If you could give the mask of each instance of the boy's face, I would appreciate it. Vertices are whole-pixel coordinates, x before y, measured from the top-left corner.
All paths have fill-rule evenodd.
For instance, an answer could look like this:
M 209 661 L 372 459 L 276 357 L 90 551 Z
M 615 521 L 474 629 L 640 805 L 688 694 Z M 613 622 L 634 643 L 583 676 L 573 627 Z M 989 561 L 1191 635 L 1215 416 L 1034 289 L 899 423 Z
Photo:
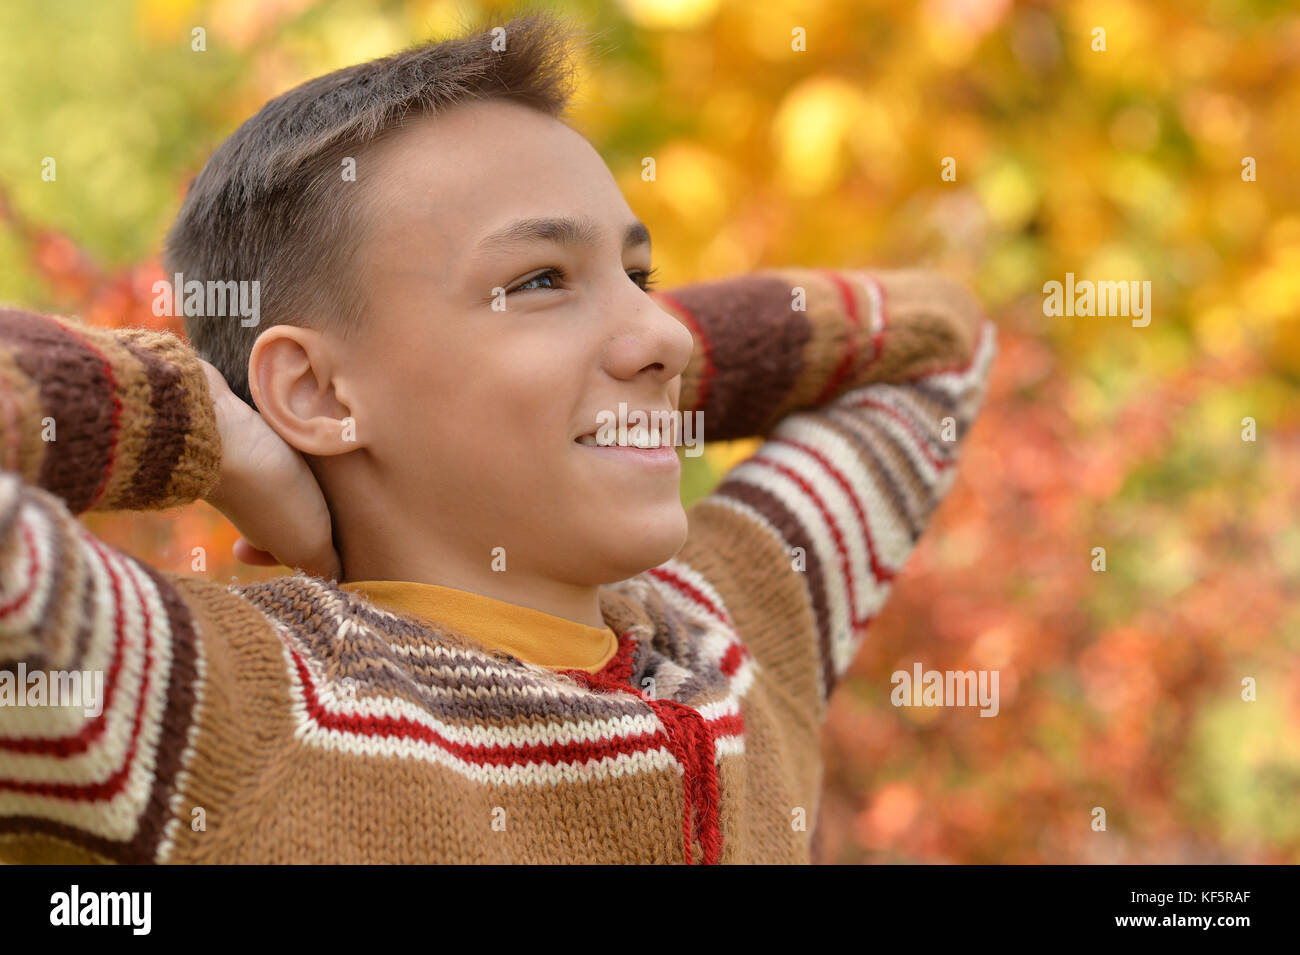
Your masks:
M 520 572 L 587 587 L 628 578 L 673 556 L 685 541 L 686 521 L 679 497 L 679 465 L 675 450 L 590 447 L 576 439 L 597 429 L 599 412 L 676 409 L 682 373 L 693 349 L 689 330 L 655 304 L 641 286 L 652 265 L 650 245 L 605 163 L 585 138 L 555 119 L 506 101 L 485 101 L 421 119 L 357 158 L 357 182 L 343 186 L 364 189 L 360 265 L 368 303 L 361 332 L 344 346 L 343 365 L 359 414 L 356 425 L 378 497 L 363 509 L 395 512 L 409 535 L 431 535 L 471 567 L 490 568 L 496 547 L 505 548 L 506 579 Z M 554 225 L 529 232 L 528 221 L 561 219 L 589 228 L 589 234 L 557 235 Z

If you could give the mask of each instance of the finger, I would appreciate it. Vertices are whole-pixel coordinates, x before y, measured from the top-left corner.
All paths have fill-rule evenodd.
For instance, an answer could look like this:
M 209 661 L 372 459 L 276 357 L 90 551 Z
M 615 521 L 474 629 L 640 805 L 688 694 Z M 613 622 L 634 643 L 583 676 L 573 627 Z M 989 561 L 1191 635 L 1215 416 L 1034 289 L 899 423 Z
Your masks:
M 339 580 L 341 575 L 341 563 L 336 551 L 331 546 L 327 551 L 308 559 L 300 568 L 310 575 L 329 580 Z
M 200 363 L 209 387 L 209 393 L 214 399 L 229 391 L 229 387 L 220 371 L 210 363 L 205 360 L 200 359 Z
M 336 551 L 332 547 L 328 547 L 322 552 L 306 558 L 302 561 L 290 563 L 281 560 L 270 553 L 254 546 L 246 539 L 240 536 L 233 547 L 234 557 L 244 563 L 257 566 L 277 566 L 284 564 L 296 570 L 301 569 L 310 575 L 337 581 L 341 576 L 341 562 Z
M 271 554 L 255 547 L 241 536 L 236 542 L 233 548 L 233 552 L 236 559 L 244 563 L 257 566 L 277 566 L 280 562 Z

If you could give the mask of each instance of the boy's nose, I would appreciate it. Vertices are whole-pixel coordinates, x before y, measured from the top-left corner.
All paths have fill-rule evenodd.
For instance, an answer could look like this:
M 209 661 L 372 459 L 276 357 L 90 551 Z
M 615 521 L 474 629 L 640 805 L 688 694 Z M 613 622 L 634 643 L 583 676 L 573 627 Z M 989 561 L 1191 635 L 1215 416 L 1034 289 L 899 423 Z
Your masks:
M 635 318 L 610 342 L 606 352 L 606 369 L 613 377 L 629 380 L 643 374 L 649 375 L 659 382 L 668 382 L 685 370 L 693 349 L 693 339 L 689 330 L 678 320 L 646 297 L 640 305 Z

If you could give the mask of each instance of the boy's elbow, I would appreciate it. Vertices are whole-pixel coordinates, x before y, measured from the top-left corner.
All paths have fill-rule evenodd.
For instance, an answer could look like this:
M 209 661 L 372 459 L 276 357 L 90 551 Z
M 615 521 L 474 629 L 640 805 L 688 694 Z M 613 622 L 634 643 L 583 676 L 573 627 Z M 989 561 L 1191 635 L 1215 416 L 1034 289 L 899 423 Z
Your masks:
M 930 291 L 931 301 L 930 308 L 934 318 L 938 320 L 946 333 L 951 336 L 958 355 L 968 356 L 974 352 L 980 328 L 985 318 L 984 309 L 971 288 L 963 282 L 943 273 L 932 271 L 924 271 L 925 283 Z
M 985 316 L 983 307 L 969 286 L 945 273 L 928 269 L 915 268 L 880 272 L 875 275 L 883 288 L 887 321 L 897 334 L 906 328 L 905 337 L 911 341 L 908 350 L 917 352 L 917 356 L 962 363 L 973 355 Z

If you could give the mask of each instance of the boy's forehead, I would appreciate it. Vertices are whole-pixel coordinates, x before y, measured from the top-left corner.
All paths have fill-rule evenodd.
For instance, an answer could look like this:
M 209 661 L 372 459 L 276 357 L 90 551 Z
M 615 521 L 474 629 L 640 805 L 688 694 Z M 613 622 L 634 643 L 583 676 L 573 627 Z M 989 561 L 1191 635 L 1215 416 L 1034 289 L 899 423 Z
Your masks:
M 460 105 L 440 115 L 419 117 L 376 146 L 368 161 L 358 163 L 360 173 L 369 164 L 375 190 L 367 204 L 377 220 L 409 235 L 413 229 L 438 234 L 451 251 L 466 252 L 505 220 L 561 214 L 621 226 L 634 218 L 607 165 L 587 140 L 565 123 L 526 107 L 498 100 Z
M 436 190 L 441 202 L 470 188 L 498 195 L 526 193 L 543 187 L 593 186 L 592 175 L 612 178 L 607 166 L 589 142 L 572 128 L 554 118 L 515 104 L 496 101 L 486 101 L 455 106 L 444 114 L 420 117 L 384 139 L 371 158 L 377 174 L 392 185 L 421 190 Z M 405 201 L 420 197 L 408 195 L 396 197 Z

